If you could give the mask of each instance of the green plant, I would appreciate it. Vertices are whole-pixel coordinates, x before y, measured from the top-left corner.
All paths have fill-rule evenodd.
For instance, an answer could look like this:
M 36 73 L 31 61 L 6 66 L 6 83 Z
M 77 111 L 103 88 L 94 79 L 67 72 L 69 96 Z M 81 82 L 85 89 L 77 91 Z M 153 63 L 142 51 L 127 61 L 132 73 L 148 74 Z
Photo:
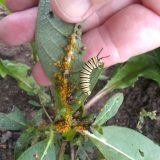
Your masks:
M 15 151 L 15 160 L 29 160 L 44 160 L 57 159 L 61 160 L 66 159 L 80 159 L 84 160 L 88 157 L 87 152 L 89 152 L 96 146 L 101 153 L 98 157 L 103 157 L 109 160 L 155 160 L 160 159 L 160 147 L 141 134 L 129 128 L 114 126 L 109 126 L 105 127 L 104 123 L 115 115 L 123 101 L 123 93 L 117 93 L 112 96 L 97 115 L 90 115 L 86 114 L 87 110 L 98 100 L 111 91 L 125 88 L 134 84 L 137 79 L 141 76 L 155 80 L 159 83 L 160 75 L 160 67 L 159 62 L 157 59 L 157 52 L 150 55 L 136 57 L 130 60 L 126 63 L 118 66 L 115 71 L 112 77 L 101 91 L 86 104 L 84 103 L 88 97 L 87 95 L 83 94 L 79 87 L 80 82 L 79 78 L 81 69 L 83 65 L 82 59 L 84 50 L 83 44 L 81 42 L 82 27 L 81 24 L 69 24 L 62 21 L 50 10 L 50 4 L 48 0 L 40 0 L 38 17 L 37 21 L 36 38 L 35 44 L 37 51 L 37 55 L 34 56 L 36 60 L 38 56 L 42 65 L 48 76 L 52 82 L 51 88 L 54 95 L 54 106 L 50 105 L 53 100 L 47 101 L 41 101 L 48 96 L 41 87 L 37 86 L 32 77 L 28 77 L 26 71 L 29 69 L 25 66 L 8 61 L 1 61 L 0 66 L 0 73 L 2 77 L 8 75 L 14 77 L 17 81 L 19 86 L 30 94 L 34 94 L 40 96 L 40 103 L 30 102 L 36 106 L 41 107 L 32 120 L 28 121 L 24 116 L 22 112 L 16 107 L 13 112 L 8 114 L 0 113 L 0 128 L 14 130 L 23 130 L 23 132 L 16 144 Z M 92 71 L 90 82 L 90 89 L 93 89 L 104 69 L 102 65 Z M 46 109 L 46 106 L 54 110 L 54 116 L 48 113 Z M 43 118 L 42 114 L 46 114 L 48 120 Z M 69 147 L 71 151 L 67 151 Z M 16 66 L 16 69 L 12 69 Z M 24 70 L 20 70 L 24 67 Z
M 145 119 L 146 118 L 148 118 L 152 120 L 156 120 L 156 112 L 158 111 L 154 111 L 148 112 L 144 109 L 143 108 L 139 115 L 139 120 L 137 124 L 137 128 L 141 133 L 141 130 L 143 126 Z
M 27 94 L 31 96 L 36 95 L 38 95 L 39 99 L 41 100 L 42 104 L 46 104 L 50 102 L 50 96 L 45 93 L 45 89 L 39 86 L 35 81 L 32 76 L 28 76 L 28 72 L 30 71 L 30 67 L 25 64 L 19 63 L 13 61 L 5 60 L 0 59 L 0 76 L 3 78 L 7 77 L 5 76 L 10 76 L 14 78 L 17 82 L 18 86 L 22 89 L 27 92 Z
M 4 8 L 5 9 L 9 12 L 10 12 L 7 6 L 6 5 L 4 0 L 0 0 L 0 6 L 1 4 Z

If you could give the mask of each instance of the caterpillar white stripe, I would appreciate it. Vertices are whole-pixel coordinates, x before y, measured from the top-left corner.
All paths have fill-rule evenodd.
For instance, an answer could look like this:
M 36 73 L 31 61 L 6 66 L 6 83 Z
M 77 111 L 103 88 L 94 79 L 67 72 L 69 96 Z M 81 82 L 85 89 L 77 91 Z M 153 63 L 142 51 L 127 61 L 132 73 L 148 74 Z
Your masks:
M 90 85 L 90 77 L 93 70 L 94 69 L 98 67 L 103 65 L 102 59 L 105 58 L 109 57 L 109 56 L 98 58 L 100 57 L 98 57 L 101 52 L 103 48 L 99 51 L 99 52 L 96 57 L 93 57 L 86 62 L 83 66 L 80 72 L 80 87 L 83 93 L 87 95 L 90 95 L 91 94 Z

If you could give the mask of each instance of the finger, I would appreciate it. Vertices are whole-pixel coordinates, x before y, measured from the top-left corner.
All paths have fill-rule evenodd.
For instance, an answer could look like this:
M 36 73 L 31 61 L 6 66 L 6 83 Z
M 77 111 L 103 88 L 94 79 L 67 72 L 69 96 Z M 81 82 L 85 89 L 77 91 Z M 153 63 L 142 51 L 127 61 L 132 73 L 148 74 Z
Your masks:
M 12 12 L 26 10 L 24 9 L 28 9 L 37 5 L 38 4 L 38 0 L 5 0 L 6 4 L 8 7 Z
M 43 70 L 41 64 L 39 63 L 37 63 L 34 67 L 32 71 L 32 74 L 34 78 L 37 82 L 39 85 L 44 86 L 50 86 L 52 84 L 50 80 L 49 80 L 47 76 Z
M 84 32 L 85 32 L 98 26 L 102 25 L 106 20 L 119 11 L 128 6 L 132 4 L 140 3 L 140 1 L 138 0 L 124 0 L 119 3 L 117 3 L 117 0 L 113 0 L 109 2 L 103 5 L 104 6 L 97 10 L 96 10 L 84 21 L 83 28 Z
M 159 16 L 160 14 L 160 1 L 158 0 L 142 0 L 142 3 L 150 9 L 157 13 Z
M 109 66 L 117 63 L 126 61 L 127 60 L 131 57 L 148 51 L 158 47 L 160 46 L 160 17 L 156 14 L 150 10 L 141 5 L 135 4 L 130 6 L 129 6 L 124 9 L 115 15 L 113 16 L 100 27 L 99 27 L 88 32 L 83 36 L 83 41 L 86 45 L 88 49 L 88 53 L 84 58 L 85 61 L 94 56 L 97 55 L 98 51 L 102 48 L 104 48 L 102 53 L 101 54 L 102 57 L 108 55 L 109 53 L 110 57 L 103 59 L 105 66 Z
M 0 21 L 0 41 L 9 45 L 18 45 L 24 43 L 29 42 L 33 39 L 35 31 L 35 25 L 37 13 L 37 8 L 35 7 L 36 8 L 28 9 L 28 10 L 15 13 L 12 14 L 7 16 Z
M 80 0 L 52 0 L 52 6 L 56 14 L 64 20 L 70 22 L 77 22 L 85 20 L 85 24 L 84 25 L 85 29 L 83 30 L 87 30 L 92 28 L 101 24 L 108 18 L 112 15 L 114 14 L 121 9 L 131 4 L 135 3 L 139 3 L 140 0 L 124 0 L 119 3 L 119 1 L 117 4 L 117 0 L 107 0 L 109 1 L 103 0 L 84 0 L 82 4 L 82 1 Z
M 106 0 L 73 0 L 52 0 L 51 2 L 54 12 L 60 17 L 64 20 L 70 22 L 79 22 L 85 19 L 97 9 L 104 5 L 103 4 L 107 3 Z

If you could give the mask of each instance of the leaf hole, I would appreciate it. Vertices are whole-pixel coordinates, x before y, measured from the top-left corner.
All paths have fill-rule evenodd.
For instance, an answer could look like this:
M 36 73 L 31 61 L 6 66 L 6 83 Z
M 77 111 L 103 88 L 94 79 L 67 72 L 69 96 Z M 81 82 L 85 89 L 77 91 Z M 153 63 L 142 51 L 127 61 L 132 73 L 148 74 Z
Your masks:
M 139 152 L 142 157 L 144 157 L 144 152 L 139 149 Z
M 51 19 L 52 18 L 54 17 L 53 11 L 49 11 L 49 15 Z

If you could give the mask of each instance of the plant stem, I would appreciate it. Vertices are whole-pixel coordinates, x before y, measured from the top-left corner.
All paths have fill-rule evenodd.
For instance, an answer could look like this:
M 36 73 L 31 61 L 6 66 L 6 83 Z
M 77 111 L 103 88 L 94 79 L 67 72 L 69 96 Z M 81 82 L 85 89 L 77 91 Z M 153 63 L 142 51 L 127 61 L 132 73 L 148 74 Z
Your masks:
M 49 86 L 50 93 L 52 98 L 54 99 L 54 95 L 53 86 L 51 86 L 50 88 Z
M 67 144 L 67 141 L 62 141 L 61 147 L 59 153 L 58 160 L 64 160 L 64 156 L 65 148 Z
M 71 160 L 75 160 L 75 153 L 74 144 L 73 146 L 70 142 L 70 148 L 71 156 Z
M 39 97 L 40 103 L 44 111 L 44 112 L 51 123 L 53 123 L 53 122 L 46 109 L 45 108 L 45 107 L 42 102 L 41 99 L 40 95 Z
M 106 95 L 109 91 L 110 90 L 105 90 L 103 91 L 98 92 L 87 104 L 86 102 L 86 105 L 84 107 L 84 112 L 88 112 L 86 111 L 94 104 Z
M 53 141 L 54 134 L 52 130 L 50 130 L 50 134 L 48 142 L 46 147 L 41 158 L 41 160 L 43 160 L 45 156 L 46 155 L 49 148 Z
M 44 111 L 50 122 L 53 123 L 53 122 L 47 111 L 44 106 L 43 104 L 42 106 Z

